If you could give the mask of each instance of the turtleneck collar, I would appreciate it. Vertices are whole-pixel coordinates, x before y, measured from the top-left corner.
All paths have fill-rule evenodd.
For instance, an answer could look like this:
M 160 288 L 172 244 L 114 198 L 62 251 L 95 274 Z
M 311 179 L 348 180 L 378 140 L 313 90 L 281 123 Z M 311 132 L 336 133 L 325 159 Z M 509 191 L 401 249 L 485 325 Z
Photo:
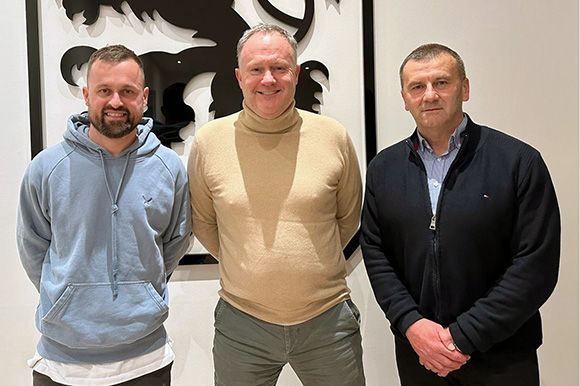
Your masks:
M 279 116 L 273 119 L 265 119 L 259 116 L 248 107 L 244 100 L 243 105 L 243 109 L 239 115 L 239 120 L 248 130 L 259 133 L 278 134 L 290 131 L 296 124 L 300 118 L 298 111 L 295 108 L 295 102 L 293 101 L 289 107 Z

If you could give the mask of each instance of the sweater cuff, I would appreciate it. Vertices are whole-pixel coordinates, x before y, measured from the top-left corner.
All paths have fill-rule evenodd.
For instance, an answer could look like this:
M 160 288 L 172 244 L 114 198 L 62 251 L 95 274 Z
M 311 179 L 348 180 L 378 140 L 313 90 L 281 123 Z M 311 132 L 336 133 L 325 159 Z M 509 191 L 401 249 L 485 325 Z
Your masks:
M 477 350 L 473 345 L 469 339 L 463 332 L 457 323 L 453 323 L 449 325 L 449 330 L 455 344 L 463 354 L 471 355 Z
M 409 327 L 414 323 L 419 320 L 423 318 L 423 317 L 419 312 L 414 310 L 410 312 L 400 319 L 400 320 L 397 324 L 397 329 L 405 336 L 406 336 L 406 332 Z

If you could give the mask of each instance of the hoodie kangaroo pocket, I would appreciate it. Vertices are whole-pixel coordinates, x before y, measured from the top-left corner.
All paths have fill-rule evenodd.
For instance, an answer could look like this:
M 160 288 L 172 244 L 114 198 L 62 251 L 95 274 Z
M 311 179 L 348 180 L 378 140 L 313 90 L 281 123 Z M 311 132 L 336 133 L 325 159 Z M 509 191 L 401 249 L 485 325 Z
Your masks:
M 47 337 L 59 343 L 72 348 L 108 347 L 131 343 L 145 337 L 159 328 L 168 316 L 168 307 L 149 281 L 136 281 L 134 282 L 119 282 L 118 296 L 113 298 L 110 283 L 70 284 L 46 315 L 41 319 L 41 332 Z

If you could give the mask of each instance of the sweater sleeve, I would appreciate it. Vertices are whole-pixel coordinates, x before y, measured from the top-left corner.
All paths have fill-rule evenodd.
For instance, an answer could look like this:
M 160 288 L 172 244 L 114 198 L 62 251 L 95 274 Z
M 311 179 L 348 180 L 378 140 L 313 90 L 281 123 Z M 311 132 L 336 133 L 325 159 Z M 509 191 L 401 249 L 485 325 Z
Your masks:
M 175 193 L 170 224 L 163 237 L 163 252 L 167 277 L 174 271 L 178 264 L 180 259 L 182 258 L 189 248 L 191 240 L 191 232 L 190 196 L 186 170 L 179 159 L 179 167 L 175 179 Z
M 533 153 L 528 155 L 527 168 L 524 161 L 520 171 L 521 178 L 518 183 L 516 216 L 512 234 L 512 262 L 503 275 L 485 297 L 476 301 L 473 307 L 459 316 L 456 321 L 449 326 L 453 339 L 462 352 L 470 354 L 476 351 L 484 352 L 494 345 L 513 335 L 528 319 L 534 315 L 551 294 L 556 284 L 558 273 L 560 249 L 560 216 L 555 192 L 547 168 L 540 155 L 534 149 L 528 149 Z
M 216 212 L 214 208 L 212 194 L 206 182 L 203 167 L 203 151 L 196 137 L 192 145 L 191 153 L 188 162 L 188 172 L 190 181 L 191 203 L 193 223 L 193 232 L 195 236 L 213 257 L 219 260 L 219 241 Z
M 20 197 L 17 222 L 17 244 L 21 262 L 28 276 L 37 289 L 39 290 L 43 262 L 51 243 L 52 236 L 48 202 L 44 198 L 47 192 L 43 192 L 43 177 L 40 171 L 35 169 L 33 161 L 27 170 L 23 179 L 20 190 Z
M 362 185 L 358 160 L 353 144 L 347 133 L 343 154 L 344 162 L 344 168 L 341 179 L 338 184 L 337 191 L 337 220 L 339 228 L 342 247 L 344 248 L 350 240 L 358 228 L 361 210 L 362 194 Z
M 365 265 L 376 300 L 394 329 L 405 335 L 407 329 L 415 322 L 423 317 L 419 312 L 419 307 L 399 278 L 389 260 L 388 252 L 383 243 L 376 197 L 381 195 L 376 189 L 374 173 L 377 168 L 372 162 L 367 172 L 365 196 L 362 213 L 360 242 Z

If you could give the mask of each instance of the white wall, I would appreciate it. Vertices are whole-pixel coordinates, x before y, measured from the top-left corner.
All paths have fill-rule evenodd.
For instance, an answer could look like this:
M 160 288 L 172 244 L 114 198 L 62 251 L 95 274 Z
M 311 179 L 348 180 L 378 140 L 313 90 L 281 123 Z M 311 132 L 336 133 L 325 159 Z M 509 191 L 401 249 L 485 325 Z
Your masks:
M 404 111 L 400 98 L 397 74 L 399 64 L 409 51 L 424 42 L 437 41 L 451 46 L 463 56 L 471 82 L 471 100 L 464 106 L 475 121 L 492 126 L 523 139 L 541 151 L 551 171 L 561 205 L 563 230 L 561 275 L 557 290 L 542 310 L 544 318 L 545 342 L 540 351 L 541 376 L 544 386 L 578 385 L 578 126 L 578 1 L 547 2 L 538 0 L 432 1 L 376 0 L 377 87 L 379 135 L 378 144 L 382 148 L 406 136 L 413 128 L 412 118 Z M 28 94 L 24 3 L 15 1 L 6 3 L 0 21 L 0 83 L 1 87 L 0 104 L 3 117 L 3 140 L 0 144 L 2 166 L 0 197 L 0 243 L 3 247 L 3 268 L 0 274 L 0 373 L 6 385 L 30 385 L 32 380 L 25 360 L 32 355 L 38 335 L 32 324 L 37 295 L 21 268 L 16 251 L 14 233 L 18 185 L 29 159 Z M 211 351 L 213 307 L 217 299 L 217 273 L 214 267 L 194 268 L 180 268 L 171 285 L 171 315 L 167 324 L 174 341 L 178 357 L 173 372 L 175 386 L 212 384 Z M 374 301 L 358 252 L 353 258 L 349 280 L 354 300 L 362 311 L 365 370 L 369 386 L 398 384 L 394 365 L 392 339 L 387 323 Z M 291 371 L 284 371 L 279 385 L 299 385 Z

